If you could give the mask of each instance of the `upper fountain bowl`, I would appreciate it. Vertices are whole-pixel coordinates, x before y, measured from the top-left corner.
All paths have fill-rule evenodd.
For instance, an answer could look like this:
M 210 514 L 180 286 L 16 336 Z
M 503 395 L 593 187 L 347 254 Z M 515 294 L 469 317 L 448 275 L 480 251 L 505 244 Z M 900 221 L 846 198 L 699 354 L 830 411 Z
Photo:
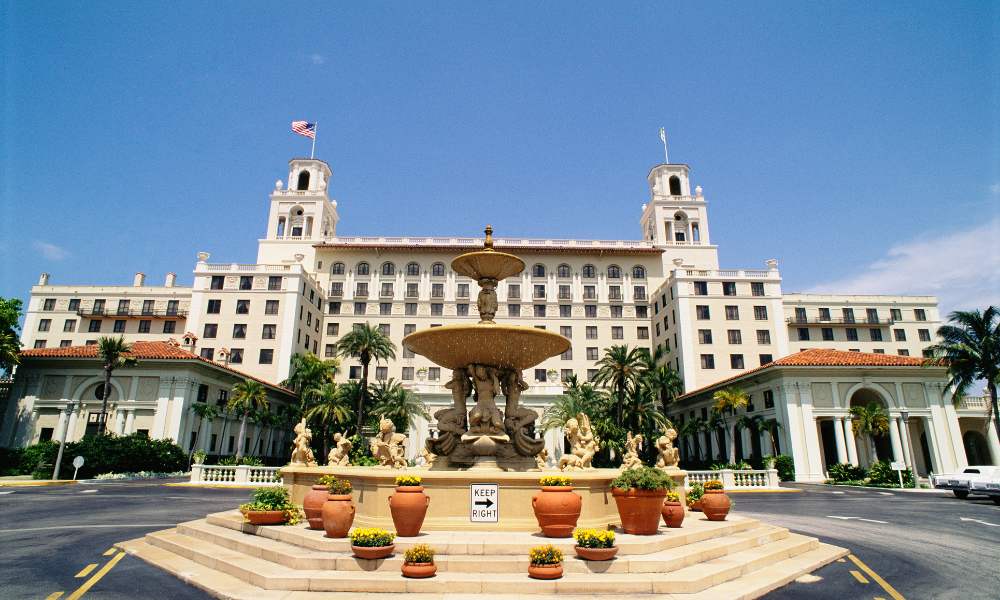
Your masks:
M 451 264 L 453 270 L 460 275 L 466 276 L 478 281 L 484 279 L 491 279 L 499 281 L 521 273 L 525 267 L 524 261 L 513 255 L 496 251 L 489 247 L 485 250 L 470 252 L 456 257 Z
M 530 327 L 481 323 L 475 324 L 449 325 L 427 329 L 410 334 L 403 339 L 403 346 L 439 365 L 454 370 L 461 369 L 470 364 L 483 364 L 503 368 L 522 370 L 536 365 L 548 358 L 565 352 L 571 345 L 570 340 L 556 333 Z

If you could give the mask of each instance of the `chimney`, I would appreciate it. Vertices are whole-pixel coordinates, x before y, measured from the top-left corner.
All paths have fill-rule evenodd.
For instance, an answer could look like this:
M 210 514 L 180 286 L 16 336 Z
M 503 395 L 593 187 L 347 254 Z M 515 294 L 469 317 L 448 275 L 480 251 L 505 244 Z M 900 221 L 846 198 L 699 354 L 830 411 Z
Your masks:
M 38 281 L 38 285 L 43 286 L 44 286 L 48 285 L 49 281 L 50 275 L 49 273 L 45 272 L 41 273 Z
M 176 282 L 176 273 L 172 272 L 167 272 L 165 280 L 165 287 L 170 288 L 174 287 Z
M 137 272 L 134 277 L 133 286 L 136 287 L 143 287 L 145 280 L 145 274 L 141 272 Z

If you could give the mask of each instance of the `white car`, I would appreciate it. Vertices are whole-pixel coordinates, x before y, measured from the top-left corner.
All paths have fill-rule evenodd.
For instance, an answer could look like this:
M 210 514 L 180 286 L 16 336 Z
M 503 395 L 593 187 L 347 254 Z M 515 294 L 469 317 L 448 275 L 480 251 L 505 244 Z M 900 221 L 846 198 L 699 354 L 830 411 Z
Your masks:
M 995 504 L 1000 505 L 1000 475 L 995 474 L 991 476 L 986 476 L 970 481 L 971 485 L 970 492 L 984 494 L 990 497 Z
M 952 490 L 955 496 L 961 499 L 966 499 L 972 490 L 972 482 L 983 479 L 1000 478 L 1000 467 L 993 466 L 973 465 L 965 468 L 962 473 L 937 475 L 932 476 L 932 483 L 935 488 L 942 489 Z M 975 491 L 979 493 L 986 493 L 978 490 Z

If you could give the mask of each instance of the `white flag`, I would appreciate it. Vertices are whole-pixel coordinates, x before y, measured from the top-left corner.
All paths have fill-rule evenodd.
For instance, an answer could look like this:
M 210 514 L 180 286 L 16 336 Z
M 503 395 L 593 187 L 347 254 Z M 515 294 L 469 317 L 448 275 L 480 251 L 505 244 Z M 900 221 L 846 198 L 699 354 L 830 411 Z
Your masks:
M 666 137 L 665 130 L 662 126 L 659 131 L 659 135 L 662 142 L 666 144 Z

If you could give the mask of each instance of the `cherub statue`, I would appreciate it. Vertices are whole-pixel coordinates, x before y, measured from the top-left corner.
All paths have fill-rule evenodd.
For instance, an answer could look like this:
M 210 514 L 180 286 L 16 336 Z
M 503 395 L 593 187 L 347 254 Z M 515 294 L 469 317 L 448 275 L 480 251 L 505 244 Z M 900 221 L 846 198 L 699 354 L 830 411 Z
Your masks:
M 391 420 L 382 417 L 379 424 L 379 434 L 371 439 L 370 444 L 371 453 L 379 462 L 380 467 L 400 469 L 407 467 L 404 447 L 406 436 L 395 432 L 395 427 Z
M 535 457 L 537 469 L 542 470 L 546 470 L 548 467 L 547 463 L 548 455 L 547 449 L 543 448 Z
M 656 464 L 656 468 L 666 468 L 677 467 L 679 460 L 679 450 L 673 446 L 673 441 L 677 436 L 676 430 L 671 427 L 666 429 L 663 434 L 656 440 L 656 449 L 658 453 L 658 458 Z
M 494 400 L 501 387 L 497 376 L 496 369 L 483 365 L 469 365 L 467 369 L 476 392 L 476 406 L 469 412 L 469 432 L 475 434 L 495 435 L 503 433 L 503 417 Z
M 350 466 L 350 457 L 349 455 L 353 445 L 348 437 L 340 433 L 335 433 L 333 439 L 335 446 L 329 453 L 328 458 L 328 466 Z
M 312 449 L 310 447 L 312 436 L 311 430 L 306 425 L 306 419 L 304 418 L 293 428 L 296 435 L 293 441 L 293 449 L 290 464 L 297 465 L 312 466 L 316 466 L 316 464 Z
M 587 469 L 592 468 L 592 461 L 598 450 L 600 441 L 594 433 L 588 416 L 584 413 L 579 413 L 576 418 L 579 423 L 579 439 L 581 464 L 582 468 Z
M 426 447 L 425 447 L 421 453 L 421 456 L 424 460 L 424 468 L 431 468 L 437 456 Z
M 562 456 L 559 465 L 560 470 L 574 470 L 591 469 L 593 459 L 599 447 L 599 441 L 594 434 L 590 424 L 589 418 L 585 413 L 580 413 L 568 420 L 565 426 L 565 434 L 571 445 L 571 452 Z
M 622 470 L 626 470 L 643 466 L 643 464 L 638 454 L 642 444 L 643 440 L 642 434 L 636 434 L 635 436 L 630 432 L 628 432 L 625 448 L 625 454 L 623 458 Z
M 504 427 L 511 439 L 516 452 L 523 456 L 536 456 L 544 445 L 544 440 L 536 439 L 533 433 L 533 426 L 538 417 L 538 413 L 534 410 L 520 405 L 520 395 L 522 391 L 528 389 L 528 385 L 523 381 L 521 371 L 514 369 L 503 371 L 501 379 L 501 388 L 506 398 Z

